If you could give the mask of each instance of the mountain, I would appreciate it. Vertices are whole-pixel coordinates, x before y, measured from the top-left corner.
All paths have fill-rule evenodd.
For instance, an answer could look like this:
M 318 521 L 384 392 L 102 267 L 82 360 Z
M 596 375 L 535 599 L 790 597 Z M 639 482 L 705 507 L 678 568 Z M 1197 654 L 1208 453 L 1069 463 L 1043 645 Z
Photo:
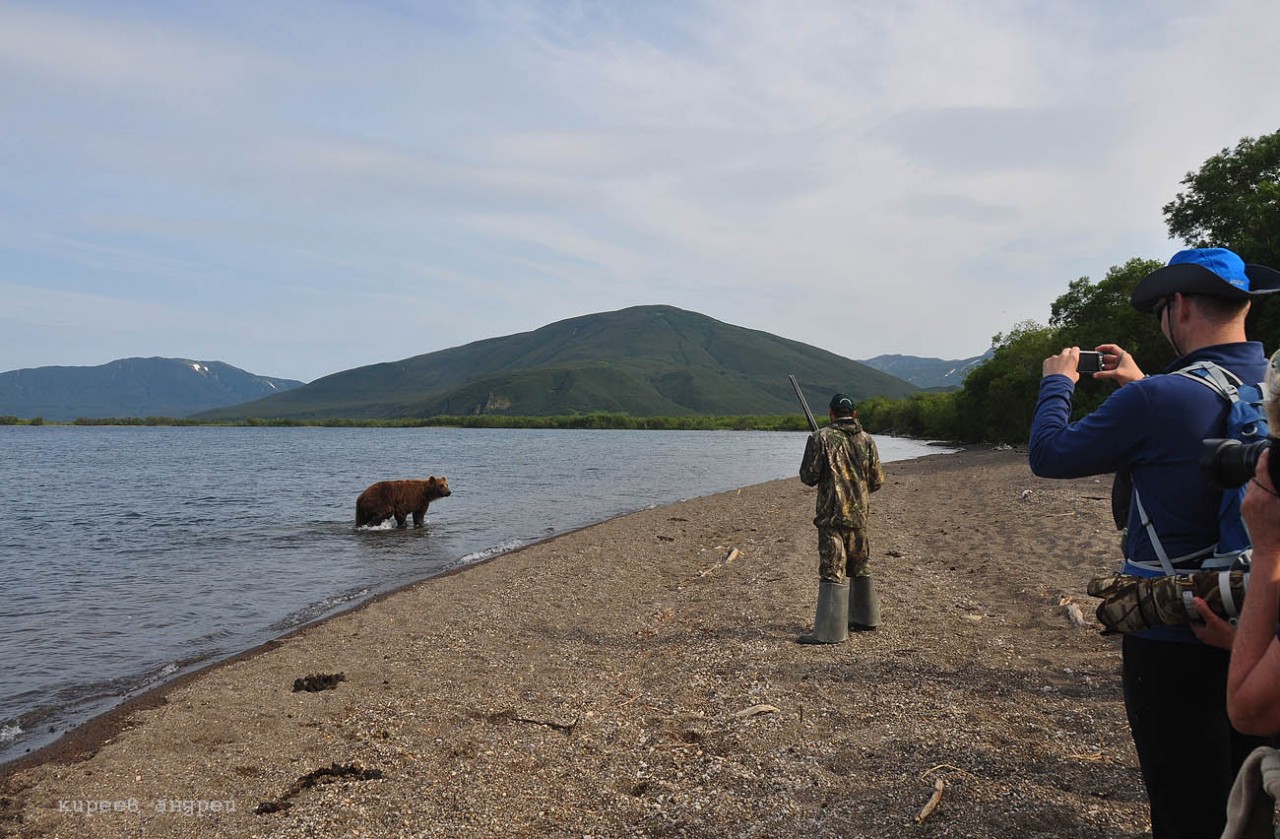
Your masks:
M 383 419 L 485 414 L 541 416 L 604 412 L 642 416 L 792 414 L 800 412 L 787 376 L 795 374 L 819 415 L 824 414 L 826 397 L 839 389 L 858 399 L 879 395 L 901 398 L 917 391 L 912 385 L 860 363 L 802 343 L 721 322 L 704 315 L 668 306 L 640 306 L 563 320 L 530 332 L 483 340 L 398 361 L 372 365 L 332 374 L 302 387 L 249 404 L 205 412 L 200 419 L 322 419 L 326 418 Z
M 159 416 L 182 417 L 213 408 L 237 404 L 301 386 L 301 381 L 259 376 L 221 362 L 155 357 L 121 359 L 98 366 L 54 366 L 24 369 L 0 373 L 0 415 L 68 421 L 80 418 L 117 418 Z
M 961 387 L 965 376 L 974 368 L 992 357 L 994 350 L 989 350 L 982 355 L 962 360 L 950 360 L 902 355 L 882 355 L 860 362 L 866 365 L 904 380 L 922 389 L 955 389 Z

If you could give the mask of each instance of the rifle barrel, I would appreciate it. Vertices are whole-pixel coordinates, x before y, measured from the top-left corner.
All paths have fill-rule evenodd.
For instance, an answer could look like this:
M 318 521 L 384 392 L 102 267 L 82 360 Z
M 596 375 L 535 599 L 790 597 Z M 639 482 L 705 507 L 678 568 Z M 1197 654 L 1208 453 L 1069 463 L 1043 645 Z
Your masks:
M 789 375 L 789 379 L 804 411 L 811 431 L 815 432 L 819 429 L 818 424 L 814 416 L 794 375 Z

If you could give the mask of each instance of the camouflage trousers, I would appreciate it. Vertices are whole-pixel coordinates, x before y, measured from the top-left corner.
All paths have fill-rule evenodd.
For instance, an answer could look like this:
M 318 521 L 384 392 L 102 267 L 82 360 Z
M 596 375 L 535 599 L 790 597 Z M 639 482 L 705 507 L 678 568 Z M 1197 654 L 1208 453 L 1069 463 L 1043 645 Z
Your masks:
M 868 539 L 864 528 L 832 528 L 818 527 L 819 567 L 819 575 L 821 581 L 842 582 L 847 578 L 870 577 Z

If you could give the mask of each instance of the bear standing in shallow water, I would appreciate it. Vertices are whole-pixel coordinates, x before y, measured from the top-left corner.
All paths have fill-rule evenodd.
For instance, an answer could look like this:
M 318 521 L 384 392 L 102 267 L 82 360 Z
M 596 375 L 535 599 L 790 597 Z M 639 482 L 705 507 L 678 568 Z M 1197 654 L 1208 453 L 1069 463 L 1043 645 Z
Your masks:
M 415 527 L 422 527 L 430 501 L 452 495 L 446 477 L 432 476 L 425 480 L 417 479 L 382 481 L 371 485 L 359 495 L 356 505 L 356 526 L 375 526 L 394 516 L 398 528 L 405 528 L 407 515 L 412 513 Z

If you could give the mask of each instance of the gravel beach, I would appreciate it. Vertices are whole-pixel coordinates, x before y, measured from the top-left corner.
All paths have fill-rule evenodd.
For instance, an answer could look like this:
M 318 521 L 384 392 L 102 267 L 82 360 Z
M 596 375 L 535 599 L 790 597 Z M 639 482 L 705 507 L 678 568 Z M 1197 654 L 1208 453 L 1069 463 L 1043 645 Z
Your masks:
M 1147 834 L 1146 800 L 1124 718 L 1117 638 L 1100 636 L 1085 583 L 1118 567 L 1119 538 L 1109 515 L 1110 478 L 1050 481 L 1031 476 L 1023 450 L 974 450 L 886 464 L 887 482 L 872 500 L 871 548 L 885 624 L 836 646 L 805 646 L 793 640 L 811 626 L 817 591 L 814 492 L 792 478 L 634 513 L 411 586 L 148 694 L 24 760 L 0 768 L 0 836 L 57 837 L 1135 837 Z

